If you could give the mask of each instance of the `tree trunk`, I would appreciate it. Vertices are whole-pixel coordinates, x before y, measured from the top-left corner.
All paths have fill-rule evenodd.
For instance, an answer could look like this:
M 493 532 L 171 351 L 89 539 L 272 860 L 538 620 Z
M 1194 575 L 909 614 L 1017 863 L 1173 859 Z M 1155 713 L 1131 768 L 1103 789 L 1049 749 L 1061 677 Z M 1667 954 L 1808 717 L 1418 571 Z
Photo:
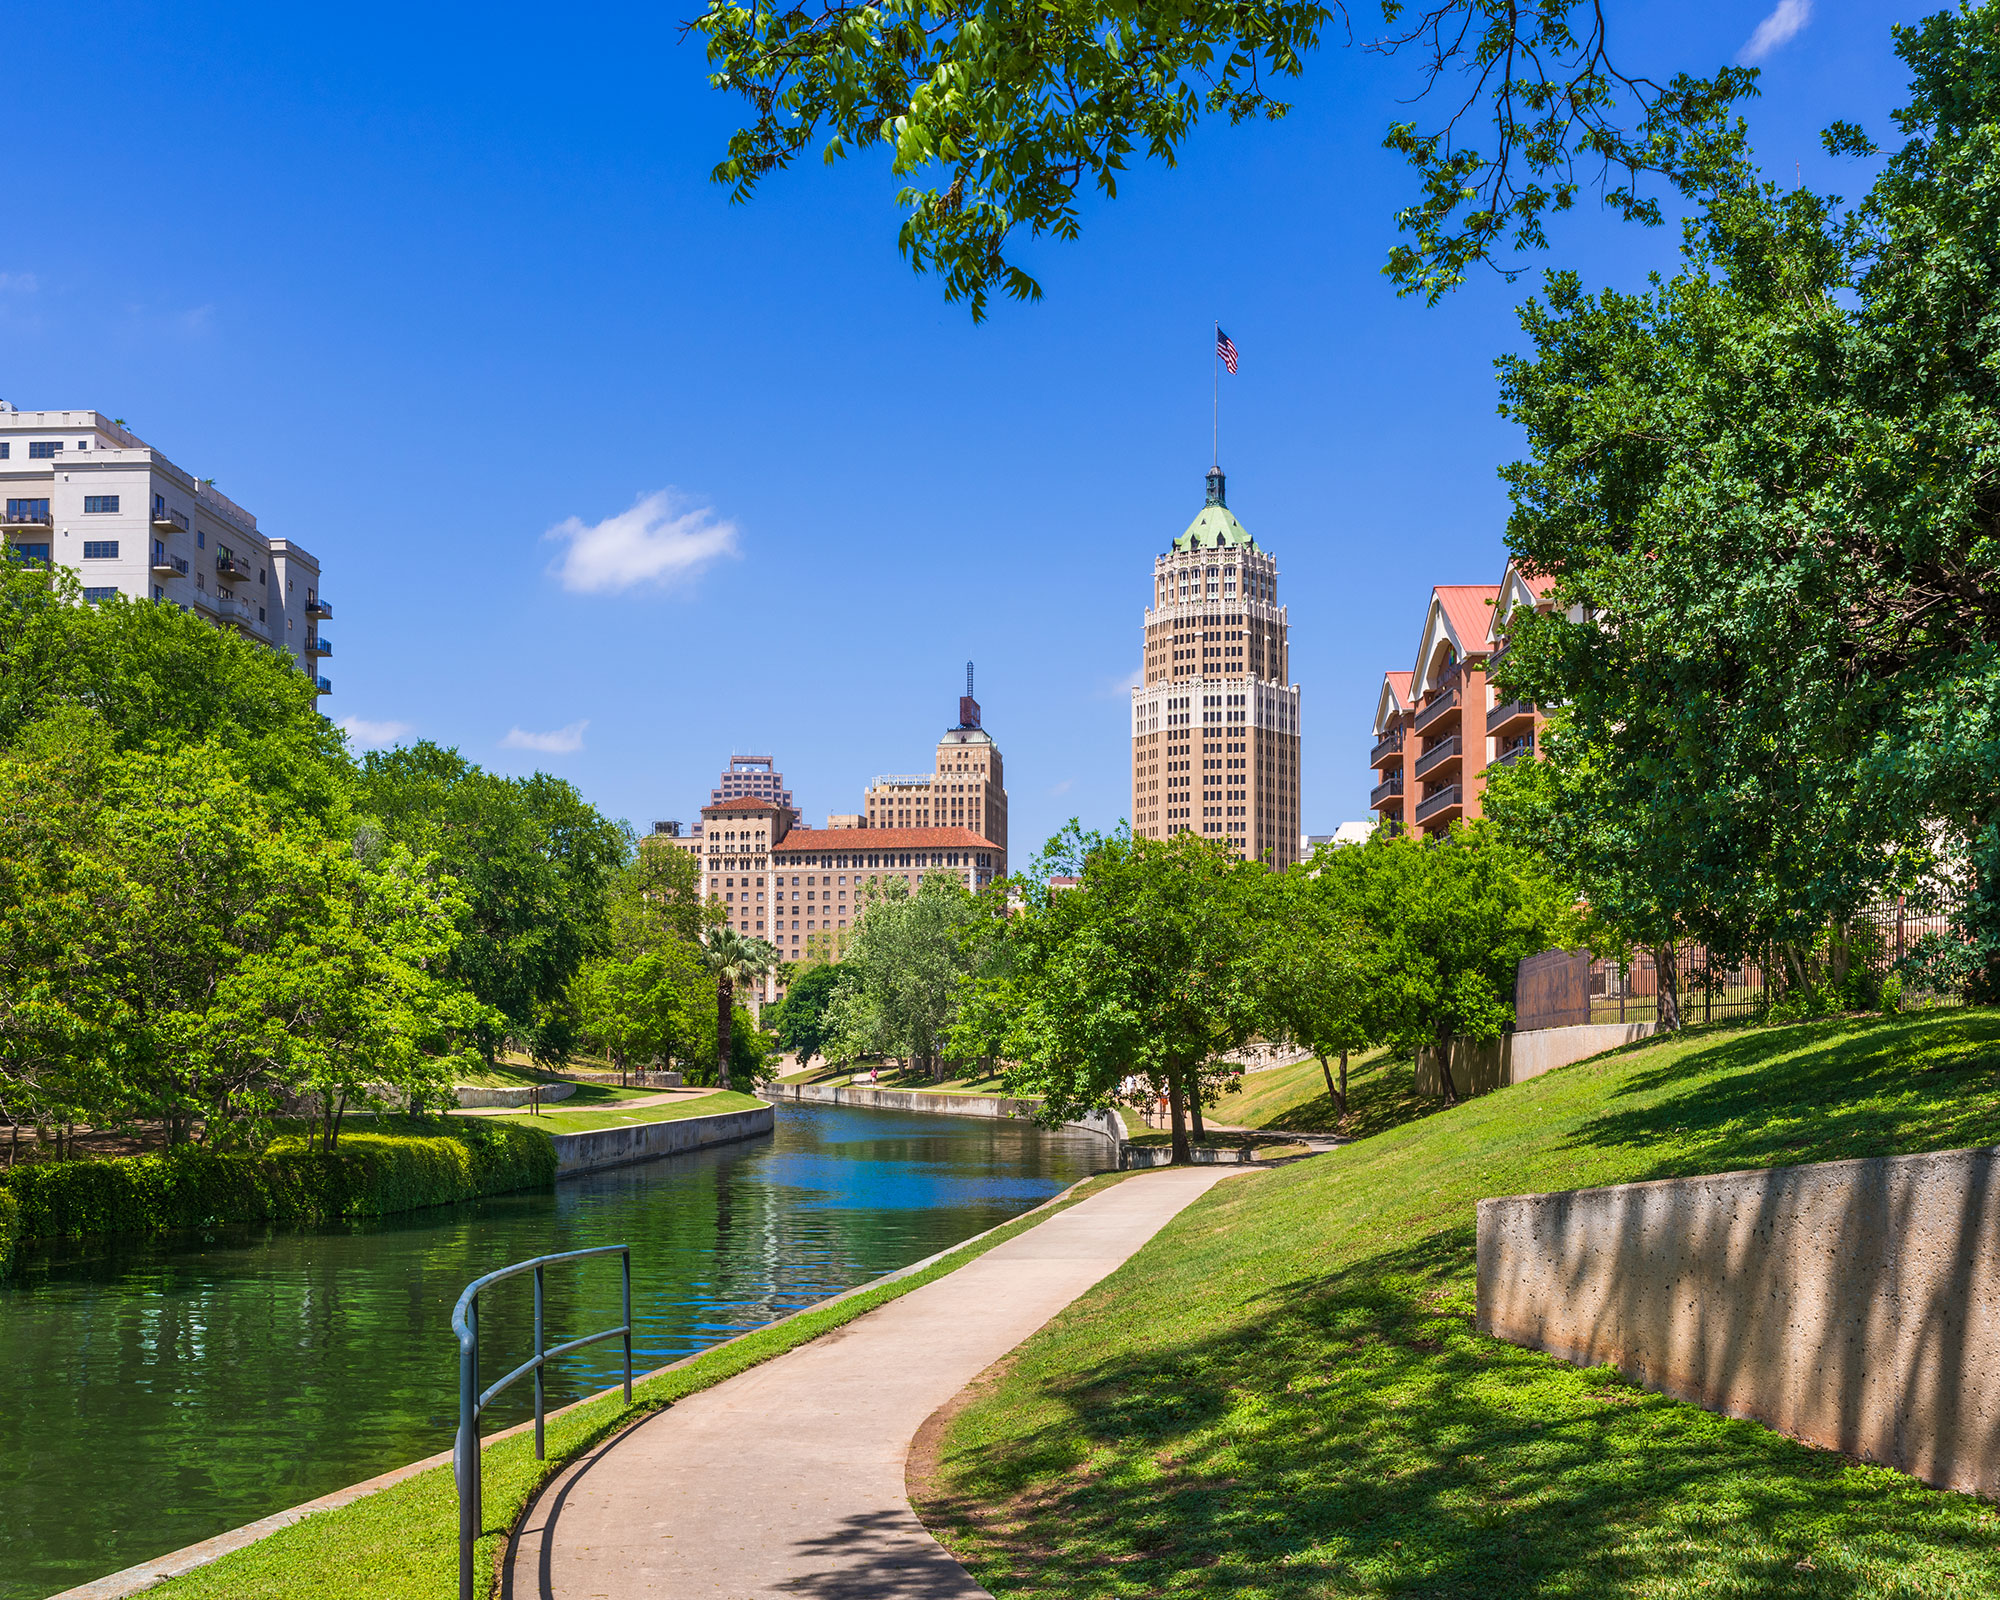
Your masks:
M 1444 1104 L 1448 1108 L 1456 1105 L 1458 1098 L 1450 1066 L 1450 1053 L 1451 1035 L 1447 1032 L 1440 1032 L 1434 1047 L 1437 1053 L 1439 1076 L 1443 1092 Z
M 336 1148 L 347 1099 L 346 1091 L 342 1090 L 334 1117 L 331 1124 L 329 1150 L 330 1152 Z
M 733 982 L 723 977 L 718 983 L 718 1079 L 720 1087 L 725 1090 L 731 1090 L 730 1061 L 732 1050 L 732 1019 Z
M 1201 1086 L 1199 1068 L 1191 1074 L 1191 1082 L 1187 1100 L 1192 1128 L 1192 1134 L 1196 1143 L 1205 1142 L 1205 1128 L 1201 1100 Z
M 1672 944 L 1652 947 L 1651 952 L 1655 968 L 1656 988 L 1657 1032 L 1678 1032 L 1681 1022 L 1677 952 Z
M 1327 1057 L 1320 1053 L 1316 1058 L 1321 1066 L 1330 1101 L 1340 1116 L 1345 1114 L 1343 1097 L 1336 1088 Z
M 1178 1073 L 1169 1073 L 1169 1099 L 1172 1135 L 1172 1159 L 1175 1164 L 1190 1164 L 1192 1159 L 1188 1135 L 1185 1123 L 1183 1091 Z

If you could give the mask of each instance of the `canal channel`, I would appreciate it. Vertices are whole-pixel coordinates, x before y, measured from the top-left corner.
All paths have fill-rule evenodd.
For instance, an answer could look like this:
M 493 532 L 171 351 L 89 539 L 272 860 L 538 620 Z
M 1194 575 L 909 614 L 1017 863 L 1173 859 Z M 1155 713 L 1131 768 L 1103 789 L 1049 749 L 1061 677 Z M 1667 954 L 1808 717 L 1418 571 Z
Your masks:
M 564 1182 L 556 1188 L 324 1230 L 237 1230 L 167 1243 L 104 1242 L 31 1257 L 0 1294 L 0 1600 L 35 1600 L 449 1447 L 456 1401 L 456 1354 L 447 1319 L 460 1288 L 484 1271 L 539 1254 L 614 1242 L 632 1244 L 636 1367 L 656 1368 L 947 1247 L 1016 1215 L 1111 1162 L 1108 1144 L 1091 1134 L 1008 1122 L 827 1107 L 779 1106 L 773 1136 Z M 616 1257 L 549 1279 L 551 1339 L 617 1322 Z M 488 1371 L 529 1341 L 524 1284 L 481 1310 Z M 551 1376 L 551 1405 L 605 1388 L 623 1363 L 615 1341 L 578 1354 Z M 497 1405 L 491 1428 L 519 1420 L 529 1399 L 523 1386 Z

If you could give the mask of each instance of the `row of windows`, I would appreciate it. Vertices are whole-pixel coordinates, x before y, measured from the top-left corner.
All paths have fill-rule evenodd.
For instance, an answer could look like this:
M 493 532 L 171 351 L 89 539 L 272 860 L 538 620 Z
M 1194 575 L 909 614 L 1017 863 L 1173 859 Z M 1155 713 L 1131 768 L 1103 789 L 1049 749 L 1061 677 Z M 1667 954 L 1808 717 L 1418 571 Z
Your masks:
M 116 495 L 85 496 L 84 510 L 86 514 L 117 514 L 120 509 L 120 497 Z
M 119 541 L 113 540 L 90 541 L 86 540 L 83 545 L 83 558 L 89 560 L 118 558 L 120 549 Z

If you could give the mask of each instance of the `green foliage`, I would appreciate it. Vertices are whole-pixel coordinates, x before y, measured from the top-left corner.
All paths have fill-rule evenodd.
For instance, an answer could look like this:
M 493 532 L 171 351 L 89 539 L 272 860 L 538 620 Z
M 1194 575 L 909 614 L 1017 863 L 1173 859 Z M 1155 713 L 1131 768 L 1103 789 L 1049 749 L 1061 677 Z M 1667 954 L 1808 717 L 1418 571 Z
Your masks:
M 893 1055 L 940 1079 L 945 1077 L 947 1042 L 965 984 L 984 958 L 1000 902 L 995 894 L 978 895 L 966 889 L 956 872 L 938 871 L 922 875 L 914 892 L 896 877 L 863 888 L 856 922 L 843 951 L 834 992 L 828 1002 L 823 1034 L 834 1057 L 844 1063 L 868 1055 Z
M 716 1020 L 715 1044 L 716 1080 L 723 1089 L 730 1089 L 744 1048 L 737 1043 L 737 1017 L 742 1013 L 733 1000 L 738 985 L 754 985 L 778 967 L 779 953 L 768 941 L 748 936 L 726 927 L 711 928 L 703 943 L 703 956 L 716 988 L 715 1016 Z M 765 1064 L 761 1034 L 748 1052 L 756 1059 L 752 1075 L 760 1075 Z
M 72 1238 L 104 1234 L 153 1234 L 248 1222 L 302 1223 L 381 1215 L 553 1183 L 555 1149 L 542 1131 L 489 1119 L 465 1119 L 436 1134 L 349 1133 L 331 1153 L 303 1135 L 279 1138 L 261 1156 L 188 1147 L 163 1155 L 104 1160 L 51 1161 L 19 1166 L 0 1173 L 0 1185 L 18 1208 L 18 1232 L 22 1240 Z
M 1235 1074 L 1214 1059 L 1244 1042 L 1256 1026 L 1259 992 L 1249 933 L 1268 874 L 1262 864 L 1234 859 L 1224 844 L 1185 832 L 1160 841 L 1085 833 L 1074 821 L 1046 847 L 1029 880 L 1027 907 L 1003 925 L 1006 958 L 970 986 L 953 1037 L 962 1053 L 991 1055 L 1012 1063 L 1006 1074 L 1009 1092 L 1040 1098 L 1046 1118 L 1057 1121 L 1108 1104 L 1128 1076 L 1144 1078 L 1172 1103 L 1175 1159 L 1189 1160 L 1185 1114 L 1222 1091 Z M 1051 894 L 1045 882 L 1052 875 L 1080 876 L 1080 888 Z
M 621 1073 L 676 1059 L 686 1063 L 704 1058 L 704 1042 L 711 1031 L 711 982 L 698 946 L 672 937 L 655 950 L 642 951 L 624 960 L 606 956 L 586 963 L 571 985 L 570 1002 L 580 1041 L 612 1060 Z
M 1897 120 L 1905 137 L 1859 205 L 1760 179 L 1731 139 L 1717 143 L 1718 189 L 1688 231 L 1682 271 L 1641 294 L 1589 293 L 1561 273 L 1524 318 L 1534 353 L 1502 362 L 1506 414 L 1527 430 L 1531 456 L 1511 469 L 1511 550 L 1554 583 L 1555 615 L 1520 619 L 1502 670 L 1503 691 L 1552 706 L 1541 764 L 1520 763 L 1494 780 L 1490 812 L 1541 847 L 1638 944 L 1692 938 L 1729 957 L 1769 944 L 1803 948 L 1879 894 L 1911 887 L 1941 855 L 1975 891 L 1962 940 L 1977 972 L 2000 950 L 2000 542 L 1993 485 L 2000 462 L 2000 330 L 1990 312 L 2000 288 L 2000 10 L 1989 2 L 1896 30 L 1912 91 Z M 1828 148 L 1866 154 L 1859 131 L 1836 124 Z
M 771 1030 L 779 1048 L 795 1052 L 801 1067 L 827 1050 L 829 1008 L 841 978 L 840 969 L 830 963 L 817 963 L 794 975 L 783 999 L 769 1014 Z
M 1994 1143 L 2000 1136 L 1994 1069 L 2000 1014 L 1977 1012 L 1681 1037 L 1576 1065 L 1286 1168 L 1220 1183 L 1020 1348 L 946 1429 L 936 1496 L 918 1511 L 989 1593 L 1276 1600 L 1391 1594 L 1517 1600 L 1558 1595 L 1614 1600 L 1703 1595 L 1977 1596 L 2000 1592 L 1993 1506 L 1670 1399 L 1475 1332 L 1475 1209 L 1481 1197 Z
M 490 1063 L 507 1036 L 524 1039 L 536 1060 L 561 1060 L 574 1043 L 574 1020 L 566 1003 L 568 987 L 587 958 L 609 950 L 611 932 L 606 892 L 629 856 L 630 837 L 584 802 L 571 785 L 545 774 L 513 780 L 485 772 L 451 751 L 424 742 L 365 757 L 360 802 L 379 831 L 362 837 L 404 845 L 415 856 L 431 858 L 458 883 L 464 909 L 450 970 L 497 1019 L 479 1030 L 480 1048 Z
M 14 1252 L 20 1234 L 19 1205 L 10 1188 L 0 1185 L 0 1278 L 4 1278 L 10 1270 Z
M 817 144 L 827 164 L 871 149 L 886 152 L 905 216 L 898 242 L 915 269 L 940 273 L 948 296 L 983 316 L 991 292 L 1038 299 L 1041 287 L 1009 254 L 1017 235 L 1077 237 L 1082 193 L 1112 198 L 1134 153 L 1172 167 L 1203 117 L 1278 120 L 1290 109 L 1269 87 L 1298 74 L 1342 9 L 1310 0 L 1108 4 L 1101 0 L 1053 0 L 1027 7 L 982 0 L 827 0 L 812 10 L 783 10 L 713 0 L 691 26 L 705 38 L 714 87 L 744 96 L 754 113 L 712 175 L 740 201 Z M 1595 179 L 1604 202 L 1631 220 L 1658 222 L 1657 203 L 1638 192 L 1638 174 L 1652 171 L 1687 189 L 1701 183 L 1700 142 L 1689 139 L 1752 88 L 1755 73 L 1724 67 L 1711 81 L 1679 76 L 1665 87 L 1611 65 L 1602 10 L 1565 0 L 1524 7 L 1491 0 L 1454 0 L 1409 11 L 1399 0 L 1384 0 L 1378 54 L 1406 50 L 1422 61 L 1420 96 L 1451 69 L 1464 68 L 1469 86 L 1426 128 L 1399 121 L 1384 141 L 1413 163 L 1422 194 L 1398 219 L 1411 241 L 1393 251 L 1386 269 L 1404 290 L 1436 298 L 1499 249 L 1544 246 L 1543 219 L 1571 208 Z M 1481 112 L 1491 116 L 1493 143 L 1482 153 L 1464 135 Z

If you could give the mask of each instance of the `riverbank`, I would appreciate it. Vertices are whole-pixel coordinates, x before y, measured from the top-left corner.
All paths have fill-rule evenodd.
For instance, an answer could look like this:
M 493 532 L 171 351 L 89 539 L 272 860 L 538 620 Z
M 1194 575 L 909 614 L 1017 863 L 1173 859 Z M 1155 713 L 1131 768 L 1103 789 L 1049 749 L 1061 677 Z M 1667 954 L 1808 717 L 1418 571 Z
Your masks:
M 852 1106 L 863 1108 L 1003 1120 L 1034 1121 L 1039 1110 L 1039 1101 L 998 1096 L 948 1093 L 928 1090 L 884 1089 L 849 1085 L 838 1086 L 773 1080 L 759 1085 L 757 1093 L 765 1099 L 795 1103 Z M 1094 1112 L 1056 1125 L 1094 1134 L 1110 1143 L 1114 1151 L 1122 1152 L 1125 1141 L 1124 1126 L 1114 1112 Z
M 2000 1519 L 1989 1504 L 1841 1457 L 1474 1331 L 1474 1207 L 1480 1197 L 2000 1142 L 1994 1066 L 2000 1014 L 1987 1011 L 1695 1034 L 1580 1063 L 1207 1196 L 1029 1342 L 944 1430 L 924 1520 L 983 1585 L 1005 1595 L 1191 1596 L 1291 1600 L 1353 1591 L 1513 1598 L 1558 1593 L 1614 1597 L 1776 1593 L 1960 1597 L 2000 1594 Z
M 345 1130 L 332 1153 L 310 1148 L 301 1136 L 282 1136 L 260 1155 L 221 1153 L 193 1146 L 168 1154 L 40 1163 L 0 1172 L 0 1188 L 15 1204 L 16 1257 L 21 1245 L 102 1235 L 155 1235 L 246 1223 L 306 1224 L 378 1216 L 550 1184 L 556 1179 L 557 1157 L 553 1143 L 541 1130 L 492 1119 L 383 1119 L 368 1131 Z
M 316 1600 L 427 1600 L 456 1591 L 457 1507 L 447 1452 L 356 1487 L 373 1491 L 289 1523 L 285 1512 L 252 1526 L 274 1525 L 264 1537 L 220 1536 L 199 1548 L 156 1559 L 66 1593 L 72 1600 L 113 1600 L 145 1590 L 176 1600 L 267 1600 L 271 1595 L 312 1594 Z M 1083 1181 L 1040 1206 L 945 1251 L 639 1378 L 630 1409 L 615 1388 L 550 1414 L 546 1427 L 546 1461 L 534 1460 L 531 1431 L 517 1427 L 487 1439 L 482 1455 L 485 1518 L 477 1551 L 483 1593 L 490 1592 L 507 1538 L 540 1485 L 639 1420 L 852 1322 L 870 1311 L 930 1284 L 1122 1179 L 1106 1173 Z

